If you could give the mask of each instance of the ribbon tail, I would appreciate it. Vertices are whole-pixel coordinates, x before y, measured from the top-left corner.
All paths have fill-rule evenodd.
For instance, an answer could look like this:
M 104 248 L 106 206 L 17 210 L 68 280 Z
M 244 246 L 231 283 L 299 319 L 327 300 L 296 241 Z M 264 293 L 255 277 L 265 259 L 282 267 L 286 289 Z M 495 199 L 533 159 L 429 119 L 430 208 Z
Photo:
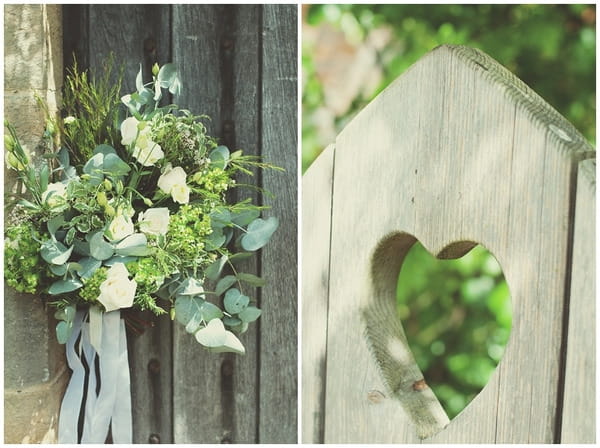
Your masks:
M 86 362 L 88 366 L 88 385 L 85 403 L 85 409 L 82 441 L 86 440 L 90 440 L 90 422 L 94 421 L 95 407 L 97 399 L 97 393 L 96 362 L 96 352 L 91 341 L 90 333 L 91 329 L 89 324 L 83 322 L 82 331 L 82 347 Z
M 58 437 L 58 443 L 63 444 L 74 444 L 78 443 L 78 428 L 79 414 L 83 397 L 85 374 L 85 370 L 81 361 L 81 357 L 80 352 L 74 347 L 81 333 L 81 328 L 85 313 L 82 311 L 77 311 L 74 320 L 72 333 L 66 345 L 66 353 L 68 365 L 72 371 L 72 375 L 62 400 L 59 420 Z
M 130 375 L 128 359 L 128 354 L 125 325 L 123 320 L 120 320 L 119 341 L 119 353 L 117 371 L 118 373 L 115 405 L 113 410 L 111 427 L 114 444 L 132 444 L 132 413 L 131 404 Z

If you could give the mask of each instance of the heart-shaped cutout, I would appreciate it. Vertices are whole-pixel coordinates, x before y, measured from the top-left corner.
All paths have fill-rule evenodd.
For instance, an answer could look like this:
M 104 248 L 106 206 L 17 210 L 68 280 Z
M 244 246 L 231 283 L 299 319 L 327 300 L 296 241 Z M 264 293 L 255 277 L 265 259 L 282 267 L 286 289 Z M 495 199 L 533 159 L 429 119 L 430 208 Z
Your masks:
M 411 234 L 397 233 L 384 238 L 377 248 L 372 259 L 372 289 L 376 299 L 361 313 L 365 323 L 367 342 L 374 356 L 390 395 L 399 401 L 415 425 L 419 437 L 426 438 L 436 434 L 478 394 L 488 381 L 501 357 L 510 332 L 511 309 L 507 286 L 496 260 L 485 249 L 472 242 L 466 241 L 450 244 L 434 258 Z M 449 317 L 444 317 L 440 310 L 449 311 Z M 453 273 L 450 279 L 443 273 L 449 271 Z M 398 285 L 398 303 L 395 299 Z

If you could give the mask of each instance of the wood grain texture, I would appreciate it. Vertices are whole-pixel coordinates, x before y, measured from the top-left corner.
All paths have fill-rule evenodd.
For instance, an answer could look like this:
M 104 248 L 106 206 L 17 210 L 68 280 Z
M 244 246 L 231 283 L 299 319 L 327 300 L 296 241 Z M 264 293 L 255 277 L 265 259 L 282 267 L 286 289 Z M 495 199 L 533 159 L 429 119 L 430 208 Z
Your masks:
M 327 322 L 329 278 L 329 262 L 331 227 L 331 204 L 333 180 L 334 145 L 329 145 L 309 168 L 302 178 L 302 254 L 312 262 L 303 264 L 302 273 L 302 428 L 301 443 L 323 443 L 325 398 Z
M 79 45 L 87 51 L 83 59 L 88 61 L 92 72 L 101 73 L 101 68 L 110 52 L 114 54 L 116 67 L 125 62 L 122 94 L 130 93 L 135 90 L 135 77 L 141 64 L 150 56 L 160 63 L 168 62 L 171 56 L 169 51 L 170 43 L 168 24 L 164 19 L 169 17 L 169 6 L 127 5 L 89 5 L 86 11 L 80 11 L 85 19 L 78 24 L 88 34 L 87 45 Z M 138 317 L 155 324 L 155 328 L 148 328 L 142 335 L 136 336 L 130 333 L 127 338 L 130 360 L 133 424 L 133 443 L 147 443 L 151 440 L 159 440 L 163 443 L 173 443 L 172 422 L 172 412 L 171 325 L 169 319 L 157 319 L 146 313 L 135 313 Z M 156 43 L 156 50 L 152 56 L 144 50 L 144 42 L 150 38 Z
M 173 353 L 174 391 L 173 395 L 175 443 L 220 443 L 231 440 L 232 435 L 231 404 L 223 401 L 223 390 L 230 399 L 234 371 L 233 362 L 227 355 L 212 354 L 202 349 L 195 340 L 180 326 L 175 325 L 174 330 Z M 224 30 L 224 8 L 207 5 L 173 5 L 172 17 L 173 27 L 177 32 L 173 33 L 173 60 L 180 72 L 183 84 L 182 95 L 174 100 L 179 106 L 212 117 L 207 126 L 210 135 L 220 136 L 224 120 L 222 94 L 224 87 L 219 63 Z
M 550 443 L 556 441 L 563 325 L 562 316 L 566 294 L 576 168 L 578 162 L 593 150 L 575 129 L 522 82 L 482 52 L 462 47 L 441 46 L 423 58 L 372 102 L 341 132 L 336 141 L 335 174 L 333 192 L 331 258 L 327 350 L 327 382 L 325 443 L 415 443 L 419 439 L 399 401 L 389 398 L 394 392 L 380 374 L 366 343 L 359 311 L 378 307 L 386 300 L 392 303 L 403 251 L 390 255 L 388 272 L 376 285 L 371 276 L 373 252 L 386 236 L 402 231 L 417 238 L 432 253 L 443 259 L 460 256 L 476 242 L 493 252 L 502 267 L 512 295 L 513 329 L 502 363 L 478 397 L 440 433 L 427 441 L 462 443 Z M 372 391 L 380 393 L 375 404 Z M 312 263 L 309 253 L 304 263 Z
M 260 443 L 297 443 L 298 348 L 297 341 L 298 273 L 297 244 L 298 212 L 297 193 L 298 174 L 297 153 L 297 5 L 281 5 L 271 4 L 263 6 L 262 25 L 263 33 L 261 61 L 262 65 L 262 107 L 261 111 L 262 135 L 262 155 L 264 160 L 284 168 L 286 172 L 264 171 L 262 175 L 263 186 L 275 196 L 263 195 L 264 204 L 273 208 L 263 215 L 279 217 L 279 227 L 268 245 L 261 251 L 261 275 L 269 281 L 261 292 L 262 314 L 260 324 L 259 388 L 260 392 L 259 406 L 260 418 L 258 429 Z
M 595 322 L 596 310 L 596 267 L 595 258 L 596 252 L 595 233 L 596 211 L 595 203 L 596 197 L 596 160 L 586 160 L 579 163 L 576 201 L 573 256 L 569 310 L 568 339 L 565 377 L 564 384 L 564 403 L 562 421 L 561 443 L 596 443 L 596 404 L 594 400 L 596 388 L 595 378 L 596 374 L 596 338 Z

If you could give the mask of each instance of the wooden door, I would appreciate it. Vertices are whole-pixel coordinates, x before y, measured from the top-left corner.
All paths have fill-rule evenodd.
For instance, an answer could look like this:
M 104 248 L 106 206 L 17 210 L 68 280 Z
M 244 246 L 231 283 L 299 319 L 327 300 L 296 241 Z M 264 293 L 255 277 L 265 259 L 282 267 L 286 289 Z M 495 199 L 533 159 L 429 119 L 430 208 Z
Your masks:
M 248 354 L 244 356 L 210 354 L 183 330 L 166 319 L 146 318 L 156 325 L 139 336 L 129 335 L 129 345 L 135 443 L 295 443 L 297 439 L 297 244 L 296 110 L 297 105 L 297 6 L 290 5 L 64 5 L 63 17 L 65 67 L 69 66 L 75 53 L 80 67 L 97 71 L 110 52 L 114 53 L 116 62 L 125 64 L 123 94 L 135 91 L 135 77 L 141 62 L 148 81 L 152 64 L 173 62 L 178 66 L 183 83 L 182 96 L 173 99 L 179 106 L 212 118 L 208 126 L 209 133 L 231 148 L 240 149 L 286 169 L 286 173 L 264 172 L 240 182 L 251 182 L 274 193 L 275 197 L 250 193 L 256 200 L 272 207 L 266 214 L 279 216 L 281 226 L 268 246 L 245 269 L 268 279 L 268 284 L 256 292 L 263 314 L 258 324 L 242 336 Z

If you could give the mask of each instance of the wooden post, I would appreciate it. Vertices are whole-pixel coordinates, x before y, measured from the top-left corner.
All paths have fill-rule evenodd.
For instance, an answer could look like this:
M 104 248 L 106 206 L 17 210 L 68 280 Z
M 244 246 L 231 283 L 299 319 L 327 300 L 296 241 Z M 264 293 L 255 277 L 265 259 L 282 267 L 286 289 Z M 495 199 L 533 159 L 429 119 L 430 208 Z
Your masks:
M 325 401 L 324 440 L 305 433 L 309 443 L 417 443 L 425 436 L 428 443 L 553 443 L 559 441 L 565 385 L 566 317 L 570 296 L 577 167 L 581 160 L 593 157 L 593 149 L 572 126 L 527 86 L 481 51 L 457 46 L 440 46 L 424 57 L 376 98 L 336 137 L 333 169 L 324 169 L 318 160 L 304 181 L 325 183 L 333 171 L 333 197 L 306 187 L 303 202 L 330 201 L 330 241 L 303 255 L 303 266 L 324 265 L 329 260 L 328 299 L 322 299 L 325 269 L 310 271 L 304 279 L 304 301 L 313 299 L 307 294 L 316 288 L 320 291 L 318 299 L 328 302 L 325 399 L 314 395 L 319 393 L 319 387 L 309 387 L 304 401 L 315 407 L 304 410 L 305 422 L 320 412 Z M 448 425 L 437 401 L 426 385 L 408 347 L 394 308 L 396 283 L 402 260 L 417 239 L 437 258 L 458 258 L 478 243 L 489 249 L 501 263 L 512 297 L 513 329 L 503 359 L 485 389 Z M 593 339 L 593 314 L 578 317 L 587 321 L 586 338 Z M 316 243 L 318 237 L 304 230 L 305 248 Z M 322 372 L 315 365 L 305 368 L 305 372 Z M 303 228 L 313 229 L 305 214 Z M 593 380 L 594 372 L 577 373 Z M 325 217 L 315 222 L 327 225 Z

